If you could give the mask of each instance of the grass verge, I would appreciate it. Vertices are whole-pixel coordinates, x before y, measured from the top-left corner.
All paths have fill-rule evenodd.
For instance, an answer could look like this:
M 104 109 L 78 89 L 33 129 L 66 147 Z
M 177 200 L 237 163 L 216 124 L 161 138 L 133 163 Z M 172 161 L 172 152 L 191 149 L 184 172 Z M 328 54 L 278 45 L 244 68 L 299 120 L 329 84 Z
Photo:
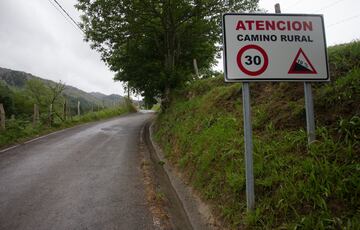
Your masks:
M 241 84 L 224 84 L 222 77 L 197 81 L 173 93 L 171 106 L 167 110 L 160 113 L 157 123 L 156 138 L 163 148 L 169 160 L 184 173 L 192 186 L 199 191 L 203 198 L 213 205 L 214 211 L 224 222 L 224 226 L 234 229 L 242 228 L 259 229 L 360 229 L 360 68 L 358 60 L 360 59 L 360 42 L 354 42 L 349 44 L 331 47 L 329 51 L 332 79 L 330 83 L 313 84 L 317 129 L 317 141 L 308 148 L 305 127 L 305 115 L 303 93 L 303 85 L 299 83 L 275 83 L 251 84 L 252 110 L 254 137 L 254 165 L 256 209 L 252 214 L 246 211 L 243 129 L 241 92 Z
M 75 116 L 66 120 L 67 121 L 56 120 L 50 128 L 47 124 L 40 123 L 35 126 L 30 121 L 19 119 L 11 119 L 7 120 L 6 125 L 6 130 L 0 132 L 0 148 L 4 148 L 11 145 L 22 142 L 26 140 L 31 139 L 43 135 L 56 131 L 74 126 L 85 123 L 118 116 L 121 115 L 132 112 L 136 112 L 135 108 L 132 104 L 126 103 L 124 106 L 109 108 L 100 111 L 87 113 L 81 116 Z

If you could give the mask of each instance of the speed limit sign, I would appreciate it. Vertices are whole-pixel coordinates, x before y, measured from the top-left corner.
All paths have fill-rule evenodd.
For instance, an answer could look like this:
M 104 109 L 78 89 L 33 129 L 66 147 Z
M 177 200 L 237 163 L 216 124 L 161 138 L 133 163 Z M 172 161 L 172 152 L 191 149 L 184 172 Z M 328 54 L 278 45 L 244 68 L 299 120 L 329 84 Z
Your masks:
M 268 57 L 264 49 L 257 45 L 246 45 L 240 49 L 237 55 L 237 64 L 241 71 L 251 76 L 257 76 L 261 74 L 267 69 L 268 63 Z
M 327 61 L 327 52 L 325 38 L 323 17 L 319 15 L 287 14 L 245 14 L 227 13 L 223 15 L 223 43 L 224 73 L 226 82 L 273 81 L 303 81 L 308 82 L 325 81 L 329 81 L 329 73 Z

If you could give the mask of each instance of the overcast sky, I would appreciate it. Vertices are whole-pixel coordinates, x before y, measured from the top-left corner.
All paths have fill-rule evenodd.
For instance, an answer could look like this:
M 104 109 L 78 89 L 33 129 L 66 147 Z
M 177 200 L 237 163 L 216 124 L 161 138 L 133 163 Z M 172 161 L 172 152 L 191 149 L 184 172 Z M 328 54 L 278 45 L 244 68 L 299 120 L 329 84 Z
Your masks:
M 0 67 L 28 72 L 38 76 L 56 81 L 61 80 L 67 84 L 74 86 L 86 91 L 96 91 L 108 94 L 114 93 L 123 94 L 123 90 L 121 84 L 112 80 L 114 73 L 109 71 L 107 66 L 100 60 L 100 56 L 95 51 L 90 49 L 89 44 L 83 41 L 83 35 L 52 6 L 49 0 L 0 0 Z M 283 13 L 318 13 L 324 15 L 327 41 L 328 45 L 332 45 L 351 41 L 360 38 L 359 26 L 360 22 L 360 0 L 354 0 L 261 0 L 259 6 L 270 13 L 274 12 L 274 4 L 279 2 Z M 56 0 L 71 14 L 75 20 L 79 21 L 79 13 L 73 6 L 77 0 Z M 217 69 L 222 69 L 222 63 L 220 62 Z
M 323 14 L 324 16 L 327 45 L 329 46 L 342 43 L 349 42 L 356 39 L 360 39 L 360 32 L 359 28 L 360 20 L 360 0 L 262 0 L 260 3 L 260 7 L 267 10 L 270 13 L 274 13 L 274 6 L 276 3 L 280 3 L 282 13 L 298 13 L 319 14 Z
M 102 62 L 98 53 L 90 48 L 89 44 L 83 41 L 83 35 L 52 6 L 48 0 L 0 0 L 0 67 L 3 67 L 28 72 L 38 76 L 56 81 L 61 80 L 67 84 L 77 87 L 85 91 L 96 91 L 108 94 L 114 93 L 123 94 L 122 85 L 118 82 L 112 80 L 114 73 L 109 71 L 108 67 Z M 77 0 L 58 0 L 74 19 L 79 21 L 79 12 L 73 7 Z

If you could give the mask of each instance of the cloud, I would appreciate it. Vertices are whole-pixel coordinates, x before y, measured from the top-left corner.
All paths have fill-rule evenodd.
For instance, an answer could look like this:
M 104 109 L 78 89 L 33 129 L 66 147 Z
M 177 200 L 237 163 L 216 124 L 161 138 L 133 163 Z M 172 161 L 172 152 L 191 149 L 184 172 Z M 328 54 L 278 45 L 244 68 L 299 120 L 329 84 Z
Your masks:
M 70 23 L 47 1 L 9 0 L 0 0 L 0 66 L 31 73 L 40 77 L 57 81 L 61 80 L 67 84 L 74 86 L 86 91 L 96 91 L 110 94 L 112 93 L 123 94 L 122 85 L 112 80 L 114 73 L 110 71 L 106 65 L 101 61 L 100 56 L 96 51 L 90 49 L 89 44 L 83 41 L 83 34 Z M 80 14 L 72 7 L 77 1 L 59 1 L 77 21 Z

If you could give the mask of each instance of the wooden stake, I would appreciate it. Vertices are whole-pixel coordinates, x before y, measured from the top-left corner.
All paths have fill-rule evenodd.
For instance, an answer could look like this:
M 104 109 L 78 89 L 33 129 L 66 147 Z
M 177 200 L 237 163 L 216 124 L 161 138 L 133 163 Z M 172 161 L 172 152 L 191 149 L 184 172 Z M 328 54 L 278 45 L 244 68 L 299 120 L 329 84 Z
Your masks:
M 198 79 L 199 77 L 199 73 L 198 68 L 197 61 L 194 57 L 193 62 L 194 70 L 197 77 Z
M 65 122 L 67 118 L 67 104 L 66 100 L 64 100 L 63 109 L 63 118 Z
M 5 112 L 4 107 L 2 103 L 0 103 L 0 130 L 4 130 L 6 129 L 5 122 Z
M 49 111 L 49 126 L 53 125 L 52 124 L 52 117 L 53 113 L 52 115 L 53 108 L 53 104 L 50 104 Z
M 78 101 L 77 111 L 77 115 L 80 116 L 80 101 Z
M 39 108 L 37 104 L 34 104 L 34 108 L 33 119 L 33 126 L 36 126 L 38 124 L 39 120 Z

